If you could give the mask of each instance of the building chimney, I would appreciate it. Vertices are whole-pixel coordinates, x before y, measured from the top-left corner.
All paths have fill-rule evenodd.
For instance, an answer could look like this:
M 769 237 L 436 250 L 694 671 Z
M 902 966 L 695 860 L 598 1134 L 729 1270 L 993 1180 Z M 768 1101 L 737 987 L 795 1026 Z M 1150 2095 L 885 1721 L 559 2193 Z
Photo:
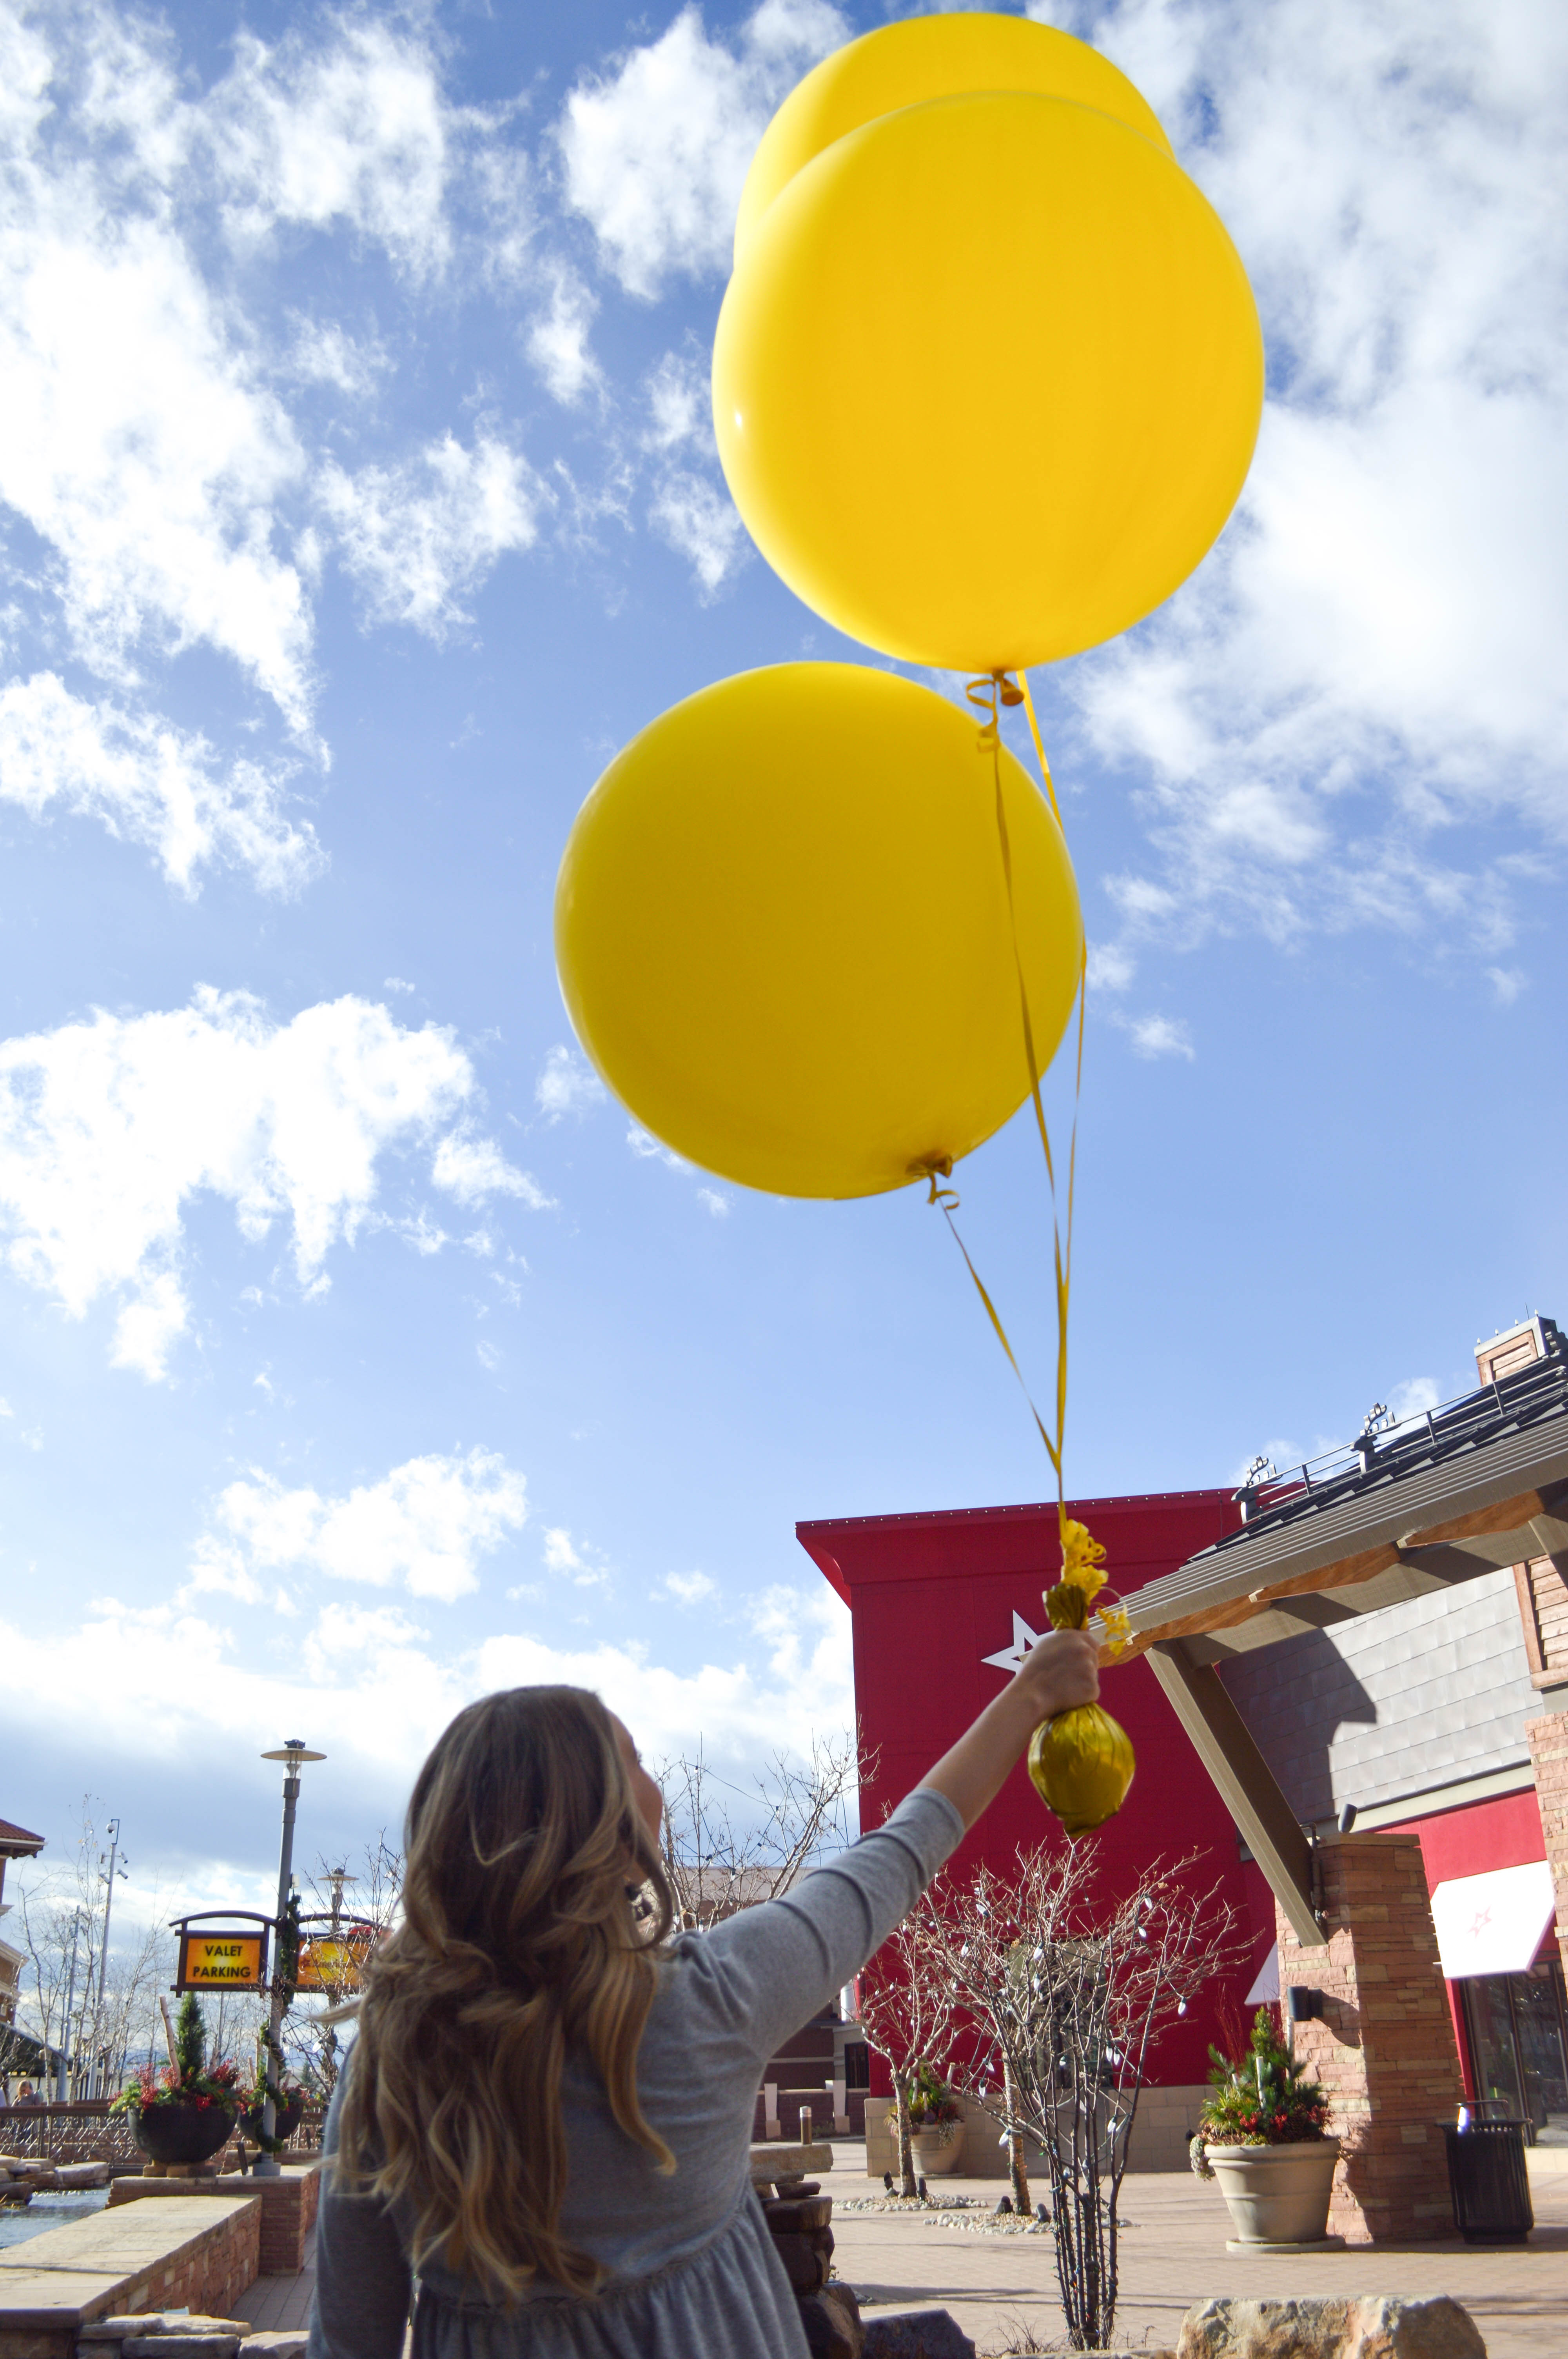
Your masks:
M 1564 1340 L 1553 1321 L 1543 1314 L 1537 1314 L 1495 1334 L 1489 1342 L 1476 1343 L 1476 1356 L 1479 1380 L 1483 1386 L 1514 1374 L 1528 1365 L 1564 1349 Z

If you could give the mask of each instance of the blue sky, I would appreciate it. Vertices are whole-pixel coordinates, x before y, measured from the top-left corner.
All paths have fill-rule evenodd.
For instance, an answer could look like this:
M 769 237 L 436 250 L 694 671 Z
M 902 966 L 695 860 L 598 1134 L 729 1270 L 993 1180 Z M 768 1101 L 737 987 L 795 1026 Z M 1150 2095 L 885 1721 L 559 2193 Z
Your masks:
M 771 577 L 729 506 L 705 421 L 706 367 L 740 179 L 770 109 L 815 59 L 881 12 L 770 0 L 755 15 L 579 8 L 0 10 L 1 828 L 6 950 L 0 1005 L 0 1672 L 7 1740 L 0 1811 L 67 1842 L 75 1796 L 120 1810 L 144 1908 L 262 1890 L 277 1804 L 261 1747 L 297 1734 L 331 1756 L 312 1779 L 304 1848 L 336 1852 L 397 1821 L 413 1765 L 452 1708 L 489 1684 L 557 1675 L 599 1683 L 656 1756 L 703 1740 L 733 1774 L 849 1714 L 847 1623 L 793 1541 L 795 1518 L 1038 1497 L 1040 1450 L 937 1218 L 914 1192 L 842 1207 L 762 1200 L 671 1162 L 600 1093 L 572 1047 L 549 951 L 553 875 L 574 811 L 611 752 L 678 696 L 733 670 L 806 654 L 858 658 Z M 1534 1307 L 1564 1311 L 1559 878 L 1565 834 L 1563 233 L 1548 197 L 1563 133 L 1568 33 L 1552 10 L 1487 0 L 1133 0 L 1050 12 L 1134 75 L 1227 221 L 1255 279 L 1270 348 L 1271 400 L 1249 490 L 1200 574 L 1131 637 L 1037 680 L 1092 940 L 1068 1472 L 1078 1495 L 1201 1485 L 1351 1434 L 1374 1398 L 1409 1405 L 1465 1388 L 1474 1340 Z M 1048 1230 L 1036 1149 L 1019 1122 L 961 1169 L 966 1234 L 1049 1391 Z

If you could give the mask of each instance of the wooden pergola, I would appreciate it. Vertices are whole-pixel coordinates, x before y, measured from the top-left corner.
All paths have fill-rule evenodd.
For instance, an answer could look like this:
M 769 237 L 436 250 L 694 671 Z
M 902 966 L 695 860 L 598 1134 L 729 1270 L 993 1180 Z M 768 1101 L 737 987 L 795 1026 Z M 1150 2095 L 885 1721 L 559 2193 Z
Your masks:
M 1312 1844 L 1226 1689 L 1217 1668 L 1230 1658 L 1544 1557 L 1568 1581 L 1568 1349 L 1548 1321 L 1536 1328 L 1545 1356 L 1454 1403 L 1380 1434 L 1368 1430 L 1351 1449 L 1242 1490 L 1243 1524 L 1175 1571 L 1124 1598 L 1138 1652 L 1144 1653 L 1301 1941 L 1321 1945 Z

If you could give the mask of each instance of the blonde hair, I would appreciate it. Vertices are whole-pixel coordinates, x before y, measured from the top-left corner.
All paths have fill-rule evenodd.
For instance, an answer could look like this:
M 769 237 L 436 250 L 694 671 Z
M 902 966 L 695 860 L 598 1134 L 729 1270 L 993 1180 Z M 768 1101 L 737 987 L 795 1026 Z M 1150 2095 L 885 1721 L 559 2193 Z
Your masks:
M 509 2302 L 537 2272 L 579 2296 L 595 2290 L 601 2271 L 558 2234 L 568 2163 L 559 2088 L 568 2042 L 585 2050 L 601 2079 L 616 2124 L 666 2172 L 675 2159 L 641 2112 L 635 2064 L 659 1970 L 652 1948 L 669 1933 L 674 1908 L 656 1847 L 635 1804 L 607 1707 L 591 1692 L 564 1686 L 511 1689 L 466 1708 L 443 1733 L 420 1772 L 408 1810 L 403 1921 L 371 1964 L 340 2126 L 339 2167 L 370 2191 L 412 2214 L 414 2267 L 436 2260 Z M 633 1910 L 638 1886 L 652 1887 L 654 1908 L 640 1927 Z

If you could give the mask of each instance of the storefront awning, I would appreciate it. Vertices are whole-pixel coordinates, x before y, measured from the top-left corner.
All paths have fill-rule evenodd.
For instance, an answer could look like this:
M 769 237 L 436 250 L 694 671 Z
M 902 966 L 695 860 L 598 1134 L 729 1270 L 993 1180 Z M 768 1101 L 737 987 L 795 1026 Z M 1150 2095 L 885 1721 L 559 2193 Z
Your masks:
M 1268 1951 L 1246 1996 L 1244 2003 L 1249 2007 L 1280 2001 L 1281 1994 L 1281 1988 L 1279 1948 L 1277 1942 Z
M 1552 1867 L 1542 1861 L 1444 1882 L 1432 1894 L 1432 1908 L 1444 1976 L 1451 1980 L 1489 1974 L 1525 1972 L 1532 1965 L 1556 1915 Z

